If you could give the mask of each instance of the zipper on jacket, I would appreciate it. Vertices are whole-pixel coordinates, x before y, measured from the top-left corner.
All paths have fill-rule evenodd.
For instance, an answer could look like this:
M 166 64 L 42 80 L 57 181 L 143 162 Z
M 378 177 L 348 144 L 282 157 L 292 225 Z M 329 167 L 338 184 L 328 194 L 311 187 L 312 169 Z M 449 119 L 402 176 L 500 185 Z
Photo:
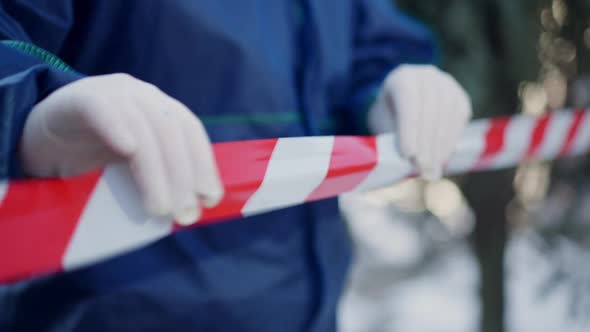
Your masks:
M 58 57 L 50 52 L 32 44 L 26 42 L 13 40 L 2 40 L 1 43 L 13 48 L 17 49 L 25 53 L 35 57 L 44 62 L 50 66 L 56 69 L 66 72 L 74 72 L 75 70 L 68 65 Z

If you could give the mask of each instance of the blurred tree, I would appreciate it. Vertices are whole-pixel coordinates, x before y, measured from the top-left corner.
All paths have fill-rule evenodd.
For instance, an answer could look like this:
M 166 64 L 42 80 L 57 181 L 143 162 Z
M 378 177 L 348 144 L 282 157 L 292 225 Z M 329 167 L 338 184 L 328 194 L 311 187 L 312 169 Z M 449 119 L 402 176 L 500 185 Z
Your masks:
M 540 5 L 546 1 L 524 0 L 519 1 L 465 0 L 435 1 L 398 0 L 398 5 L 430 26 L 436 35 L 442 52 L 440 65 L 455 76 L 466 89 L 472 98 L 475 117 L 487 117 L 513 114 L 519 110 L 519 87 L 522 81 L 533 81 L 538 77 L 539 63 L 537 52 L 537 42 L 539 34 L 538 17 Z M 504 255 L 508 232 L 506 208 L 514 196 L 513 185 L 514 173 L 513 169 L 466 176 L 461 180 L 464 193 L 477 219 L 473 235 L 473 246 L 480 268 L 481 319 L 480 328 L 482 332 L 504 332 Z
M 438 40 L 441 50 L 440 65 L 455 76 L 471 95 L 476 117 L 488 117 L 515 113 L 520 110 L 537 114 L 544 112 L 549 108 L 560 108 L 566 106 L 566 95 L 577 106 L 590 106 L 590 12 L 590 0 L 451 0 L 447 1 L 423 0 L 397 0 L 398 6 L 430 25 Z M 513 199 L 514 171 L 499 171 L 490 173 L 469 175 L 461 179 L 463 190 L 477 218 L 473 238 L 474 250 L 479 262 L 481 278 L 481 332 L 504 331 L 504 250 L 508 236 L 509 224 L 506 212 L 509 205 L 511 215 L 522 213 L 529 209 L 526 198 Z M 573 242 L 579 241 L 579 228 L 572 227 L 566 210 L 562 221 L 541 229 L 541 235 L 546 241 L 546 248 L 552 248 L 557 237 L 571 236 Z M 552 178 L 554 183 L 563 184 L 564 178 L 579 182 L 580 170 L 559 162 Z M 526 176 L 528 169 L 538 173 L 539 167 L 531 168 L 525 165 L 519 169 L 520 178 L 539 179 L 535 176 Z M 561 264 L 557 264 L 557 276 L 550 281 L 563 280 L 564 270 Z M 542 195 L 535 193 L 538 202 L 543 199 L 547 186 L 537 186 L 537 191 L 543 191 Z M 517 191 L 522 191 L 522 180 L 515 183 Z

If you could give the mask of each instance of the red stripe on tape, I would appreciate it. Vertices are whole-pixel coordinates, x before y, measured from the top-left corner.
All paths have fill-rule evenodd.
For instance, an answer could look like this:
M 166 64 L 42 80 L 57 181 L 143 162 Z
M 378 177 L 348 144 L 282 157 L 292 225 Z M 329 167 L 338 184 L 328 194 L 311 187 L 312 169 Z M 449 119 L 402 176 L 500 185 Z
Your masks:
M 50 180 L 16 181 L 10 183 L 5 198 L 0 204 L 0 282 L 19 279 L 40 272 L 46 272 L 59 269 L 80 217 L 98 181 L 100 172 L 68 180 Z M 272 155 L 278 139 L 215 144 L 214 149 L 227 195 L 216 209 L 205 210 L 202 220 L 197 226 L 239 216 L 245 205 L 262 184 Z M 522 142 L 506 141 L 506 131 L 510 124 L 511 130 L 524 130 L 520 135 L 510 135 L 510 140 L 527 139 L 528 146 L 527 155 L 538 154 L 540 148 L 550 136 L 562 139 L 560 154 L 571 154 L 577 145 L 582 126 L 590 125 L 584 121 L 586 111 L 578 111 L 572 115 L 569 126 L 548 126 L 553 119 L 520 119 L 512 125 L 509 118 L 485 120 L 487 130 L 483 133 L 479 129 L 465 141 L 472 140 L 478 144 L 466 144 L 462 153 L 471 160 L 474 155 L 479 157 L 475 169 L 488 169 L 500 153 L 514 146 L 522 147 Z M 377 161 L 375 138 L 336 137 L 330 159 L 330 167 L 323 181 L 306 200 L 313 200 L 334 196 L 355 188 L 376 165 Z M 505 167 L 517 164 L 522 157 L 508 153 L 500 166 Z M 485 140 L 484 151 L 479 153 L 481 139 Z M 466 162 L 458 171 L 470 171 Z M 109 257 L 123 252 L 108 252 Z M 547 157 L 554 158 L 559 156 L 552 155 Z M 305 145 L 300 148 L 305 151 Z
M 221 173 L 226 195 L 221 203 L 216 207 L 212 209 L 205 209 L 202 219 L 197 225 L 204 225 L 214 223 L 232 217 L 239 217 L 244 206 L 250 197 L 255 193 L 262 183 L 271 157 L 278 140 L 279 139 L 269 139 L 265 140 L 219 143 L 214 145 L 214 150 L 220 174 Z
M 542 144 L 545 136 L 546 130 L 551 119 L 550 114 L 547 114 L 537 119 L 527 151 L 525 157 L 526 159 L 533 158 Z
M 563 156 L 568 155 L 571 151 L 574 141 L 585 116 L 586 116 L 586 111 L 583 109 L 577 109 L 573 114 L 573 119 L 565 141 L 561 149 L 560 148 L 559 156 Z
M 326 177 L 322 183 L 312 192 L 306 200 L 307 202 L 336 196 L 342 193 L 351 191 L 361 183 L 377 165 L 377 146 L 375 137 L 348 137 L 344 136 L 335 138 L 335 139 L 328 172 Z
M 475 165 L 474 169 L 478 170 L 484 168 L 489 165 L 489 164 L 498 153 L 503 149 L 505 141 L 505 133 L 508 126 L 512 118 L 507 117 L 503 117 L 491 120 L 485 139 L 485 148 Z
M 0 207 L 0 281 L 8 281 L 27 277 L 29 274 L 16 274 L 24 271 L 49 272 L 60 269 L 63 256 L 83 210 L 102 173 L 95 172 L 84 176 L 65 180 L 40 180 L 11 182 L 5 197 Z

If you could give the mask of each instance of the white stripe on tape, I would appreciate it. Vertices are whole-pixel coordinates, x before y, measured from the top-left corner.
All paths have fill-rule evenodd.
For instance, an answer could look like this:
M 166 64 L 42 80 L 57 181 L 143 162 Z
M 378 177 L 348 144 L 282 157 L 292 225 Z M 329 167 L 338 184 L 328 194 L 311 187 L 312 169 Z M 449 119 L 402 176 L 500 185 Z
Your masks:
M 160 220 L 149 217 L 144 210 L 140 201 L 140 196 L 132 182 L 132 177 L 123 166 L 113 166 L 106 169 L 95 189 L 82 215 L 64 256 L 63 261 L 63 267 L 67 270 L 98 261 L 134 249 L 170 234 L 172 230 L 172 221 Z
M 576 155 L 584 153 L 588 151 L 590 147 L 590 115 L 585 114 L 581 122 L 577 133 L 572 144 L 571 151 L 569 152 L 573 155 Z
M 457 147 L 453 153 L 447 165 L 445 173 L 452 174 L 456 174 L 473 168 L 479 160 L 486 146 L 486 134 L 489 128 L 490 124 L 488 121 L 476 121 L 467 127 Z
M 531 135 L 536 124 L 530 117 L 518 116 L 508 123 L 504 136 L 504 144 L 500 152 L 496 154 L 492 161 L 488 164 L 489 168 L 502 168 L 513 164 L 517 161 L 520 161 L 526 155 L 531 139 Z
M 357 186 L 353 191 L 365 191 L 378 188 L 388 183 L 393 183 L 408 176 L 412 171 L 413 167 L 411 163 L 400 157 L 400 155 L 397 151 L 397 146 L 394 134 L 382 134 L 377 137 L 376 141 L 377 159 L 377 163 L 374 169 L 369 174 L 366 179 Z
M 539 151 L 535 154 L 536 159 L 545 160 L 552 159 L 558 155 L 563 145 L 566 140 L 569 129 L 573 121 L 573 117 L 571 112 L 557 113 L 553 114 L 549 121 L 543 141 L 539 148 Z M 514 144 L 514 141 L 509 143 Z
M 1 205 L 5 197 L 8 190 L 9 182 L 7 181 L 0 181 L 0 203 Z
M 329 168 L 334 142 L 334 137 L 307 137 L 303 138 L 282 138 L 278 140 L 271 157 L 261 186 L 249 199 L 242 210 L 243 216 L 248 216 L 303 203 L 306 199 L 322 182 L 325 178 Z

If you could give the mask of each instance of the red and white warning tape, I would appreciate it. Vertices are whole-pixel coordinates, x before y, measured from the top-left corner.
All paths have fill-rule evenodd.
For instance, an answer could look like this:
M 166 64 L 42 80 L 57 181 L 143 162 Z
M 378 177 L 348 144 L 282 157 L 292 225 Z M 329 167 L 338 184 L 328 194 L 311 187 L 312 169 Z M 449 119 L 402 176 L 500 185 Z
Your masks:
M 170 220 L 156 220 L 148 216 L 143 210 L 136 191 L 124 167 L 112 166 L 100 172 L 65 180 L 43 180 L 0 182 L 0 281 L 13 281 L 42 273 L 69 270 L 121 254 L 153 242 L 181 229 Z M 375 137 L 310 137 L 273 139 L 215 144 L 214 148 L 226 192 L 225 198 L 218 207 L 205 211 L 197 226 L 208 224 L 233 217 L 248 216 L 354 191 L 361 191 L 394 183 L 409 176 L 413 171 L 412 166 L 397 154 L 392 134 Z M 474 121 L 467 129 L 457 149 L 447 166 L 447 174 L 453 174 L 510 167 L 528 159 L 549 160 L 563 156 L 585 154 L 590 148 L 590 118 L 586 109 L 570 112 L 558 112 L 539 118 L 523 116 Z

